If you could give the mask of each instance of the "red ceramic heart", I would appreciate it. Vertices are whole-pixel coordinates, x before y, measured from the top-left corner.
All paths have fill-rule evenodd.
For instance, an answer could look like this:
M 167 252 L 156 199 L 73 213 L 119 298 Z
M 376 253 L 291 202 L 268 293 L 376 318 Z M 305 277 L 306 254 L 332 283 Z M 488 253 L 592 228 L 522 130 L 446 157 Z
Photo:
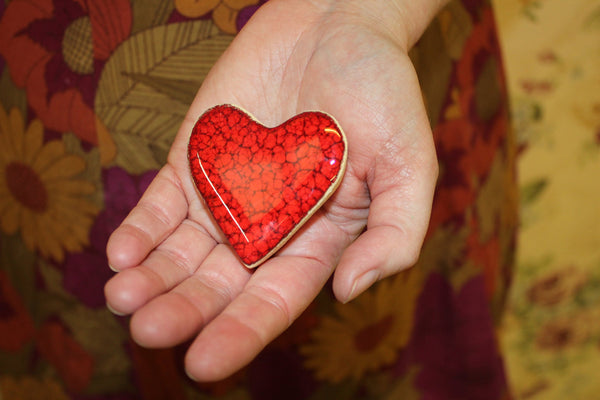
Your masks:
M 333 118 L 321 112 L 304 112 L 273 128 L 265 127 L 244 111 L 231 105 L 220 105 L 209 110 L 201 116 L 193 128 L 188 147 L 188 158 L 193 179 L 198 190 L 204 199 L 214 218 L 243 263 L 249 267 L 256 267 L 277 251 L 327 199 L 339 185 L 345 169 L 347 147 L 343 132 Z

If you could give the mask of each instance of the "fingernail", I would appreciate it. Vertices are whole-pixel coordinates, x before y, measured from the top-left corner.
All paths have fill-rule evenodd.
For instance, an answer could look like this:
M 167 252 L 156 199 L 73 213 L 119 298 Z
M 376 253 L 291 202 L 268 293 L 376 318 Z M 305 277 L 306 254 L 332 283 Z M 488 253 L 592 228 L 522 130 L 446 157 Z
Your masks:
M 109 263 L 108 266 L 112 271 L 116 273 L 120 271 L 115 268 Z
M 188 368 L 185 368 L 185 372 L 188 378 L 193 381 L 196 382 L 198 382 L 198 379 L 196 378 L 191 374 L 189 372 L 187 369 Z
M 376 282 L 377 282 L 380 276 L 380 272 L 377 270 L 373 270 L 366 272 L 355 280 L 351 290 L 344 304 L 352 300 L 362 293 L 366 290 Z
M 106 302 L 106 306 L 109 311 L 113 314 L 117 316 L 125 316 L 126 314 L 119 312 L 115 310 L 107 303 Z

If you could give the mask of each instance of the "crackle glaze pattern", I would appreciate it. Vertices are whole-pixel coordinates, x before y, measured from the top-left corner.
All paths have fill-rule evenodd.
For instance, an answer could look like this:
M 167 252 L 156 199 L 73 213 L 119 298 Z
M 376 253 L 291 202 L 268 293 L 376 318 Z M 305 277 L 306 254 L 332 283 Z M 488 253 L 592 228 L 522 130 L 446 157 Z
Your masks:
M 337 187 L 341 181 L 345 165 L 346 143 L 341 129 L 331 117 L 321 112 L 306 112 L 296 116 L 277 127 L 269 128 L 262 125 L 241 109 L 230 105 L 222 105 L 210 109 L 199 118 L 191 135 L 188 150 L 188 158 L 194 181 L 212 214 L 240 258 L 248 266 L 257 266 L 284 244 L 319 207 Z

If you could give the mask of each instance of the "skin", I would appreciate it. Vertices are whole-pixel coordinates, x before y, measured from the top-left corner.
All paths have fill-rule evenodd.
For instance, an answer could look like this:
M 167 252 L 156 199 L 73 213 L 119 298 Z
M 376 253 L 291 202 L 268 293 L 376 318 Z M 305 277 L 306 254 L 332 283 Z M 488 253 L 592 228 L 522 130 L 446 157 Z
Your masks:
M 348 0 L 271 0 L 257 12 L 209 73 L 180 128 L 166 163 L 132 212 L 110 238 L 106 252 L 112 269 L 119 272 L 104 287 L 108 306 L 116 315 L 132 314 L 131 335 L 142 347 L 167 347 L 194 338 L 186 354 L 185 368 L 192 379 L 209 381 L 225 378 L 248 363 L 302 313 L 333 274 L 333 292 L 342 303 L 353 299 L 377 281 L 415 264 L 427 229 L 438 168 L 432 137 L 415 71 L 406 54 L 442 5 L 440 1 L 379 0 L 371 2 Z M 193 185 L 186 158 L 187 143 L 193 124 L 206 109 L 220 103 L 233 103 L 249 111 L 267 126 L 274 126 L 305 110 L 321 110 L 335 116 L 346 133 L 349 145 L 347 172 L 337 192 L 276 255 L 254 271 L 243 267 L 227 244 Z

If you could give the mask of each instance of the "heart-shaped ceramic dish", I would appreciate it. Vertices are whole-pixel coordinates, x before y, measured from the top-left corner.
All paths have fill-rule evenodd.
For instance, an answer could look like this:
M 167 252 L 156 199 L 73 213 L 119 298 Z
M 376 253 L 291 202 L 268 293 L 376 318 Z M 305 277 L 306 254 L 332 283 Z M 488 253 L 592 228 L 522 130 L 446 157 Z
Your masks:
M 195 185 L 213 216 L 242 262 L 249 268 L 258 266 L 282 247 L 331 195 L 340 184 L 346 167 L 347 143 L 343 132 L 335 120 L 325 113 L 312 111 L 298 114 L 275 128 L 265 127 L 244 110 L 231 105 L 220 105 L 208 110 L 199 118 L 192 131 L 188 147 L 188 160 Z

